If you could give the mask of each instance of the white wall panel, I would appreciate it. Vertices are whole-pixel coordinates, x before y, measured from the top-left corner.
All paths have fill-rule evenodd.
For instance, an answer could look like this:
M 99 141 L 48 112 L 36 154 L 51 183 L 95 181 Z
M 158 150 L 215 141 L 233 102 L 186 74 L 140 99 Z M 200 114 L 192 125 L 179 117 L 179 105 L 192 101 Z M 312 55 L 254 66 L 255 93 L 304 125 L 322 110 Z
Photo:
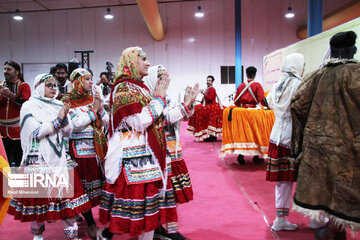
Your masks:
M 13 60 L 15 60 L 19 62 L 22 62 L 26 61 L 25 56 L 25 41 L 32 41 L 32 39 L 25 39 L 24 34 L 24 25 L 25 25 L 24 21 L 15 21 L 11 19 L 11 21 L 9 21 L 10 25 L 10 44 L 12 55 Z M 11 17 L 11 14 L 6 16 Z M 1 57 L 6 57 L 2 55 Z M 8 59 L 9 57 L 5 58 Z M 25 20 L 25 15 L 24 18 Z
M 52 12 L 46 12 L 42 14 L 37 14 L 39 27 L 38 26 L 39 32 L 39 43 L 40 47 L 39 52 L 39 57 L 38 62 L 43 63 L 50 63 L 55 62 L 55 50 L 54 46 L 55 40 L 55 31 L 58 30 L 54 28 L 53 20 L 54 16 Z M 29 59 L 29 60 L 34 61 L 30 54 Z
M 213 74 L 216 80 L 214 84 L 221 99 L 233 92 L 236 85 L 220 85 L 220 66 L 235 66 L 235 43 L 234 0 L 201 0 L 203 1 L 168 3 L 158 4 L 166 33 L 163 41 L 157 42 L 153 40 L 137 6 L 110 7 L 115 19 L 109 21 L 103 18 L 106 8 L 68 10 L 34 13 L 23 13 L 24 18 L 22 22 L 13 21 L 11 14 L 0 14 L 0 27 L 2 31 L 0 42 L 0 62 L 10 59 L 23 63 L 45 63 L 66 62 L 74 57 L 74 50 L 94 50 L 94 54 L 90 54 L 90 66 L 94 73 L 96 82 L 100 72 L 105 70 L 105 62 L 110 61 L 116 65 L 123 49 L 130 46 L 141 45 L 147 53 L 149 60 L 152 64 L 162 64 L 169 70 L 172 81 L 170 89 L 182 89 L 187 85 L 193 85 L 198 81 L 204 89 L 206 75 Z M 268 53 L 298 41 L 296 34 L 297 27 L 307 22 L 300 19 L 286 20 L 283 15 L 288 6 L 288 1 L 282 0 L 242 0 L 242 62 L 245 67 L 252 65 L 258 67 L 258 81 L 261 81 L 262 71 L 262 57 Z M 306 12 L 306 5 L 303 0 L 292 1 L 294 11 Z M 200 3 L 206 16 L 201 19 L 194 18 L 194 13 Z M 333 0 L 325 2 L 333 6 L 324 6 L 325 9 L 335 10 L 340 1 Z
M 69 53 L 69 46 L 73 46 L 74 44 L 72 41 L 74 32 L 76 28 L 80 28 L 78 21 L 76 22 L 73 20 L 75 15 L 79 14 L 79 10 L 75 10 L 70 12 L 68 11 L 60 11 L 50 12 L 53 16 L 53 26 L 52 24 L 53 32 L 53 46 L 49 45 L 45 45 L 48 50 L 52 51 L 51 47 L 53 48 L 54 56 L 54 62 L 64 62 L 75 56 Z M 80 38 L 81 35 L 76 34 L 76 36 Z M 43 13 L 38 13 L 41 15 Z M 78 40 L 81 41 L 81 39 Z M 70 30 L 69 28 L 70 25 Z
M 40 38 L 39 23 L 39 19 L 38 14 L 34 13 L 28 13 L 26 21 L 23 21 L 24 27 L 24 56 L 25 62 L 29 62 L 29 60 L 36 59 L 38 62 L 40 58 Z M 27 41 L 27 39 L 31 39 L 31 41 Z
M 0 58 L 1 64 L 2 64 L 9 59 L 13 59 L 11 33 L 11 15 L 9 14 L 3 14 L 0 19 L 0 28 L 2 33 L 0 39 Z M 1 75 L 0 79 L 4 78 Z

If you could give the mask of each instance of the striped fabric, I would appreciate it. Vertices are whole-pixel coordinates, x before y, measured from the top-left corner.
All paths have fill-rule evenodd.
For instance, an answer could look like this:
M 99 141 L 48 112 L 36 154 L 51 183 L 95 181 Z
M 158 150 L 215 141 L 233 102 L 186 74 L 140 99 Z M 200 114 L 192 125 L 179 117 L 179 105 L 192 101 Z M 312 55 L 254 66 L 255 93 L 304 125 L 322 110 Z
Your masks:
M 275 144 L 270 142 L 267 162 L 266 179 L 268 181 L 288 181 L 295 182 L 297 177 L 297 172 L 296 167 L 294 162 L 289 160 L 290 149 L 283 146 L 276 146 Z

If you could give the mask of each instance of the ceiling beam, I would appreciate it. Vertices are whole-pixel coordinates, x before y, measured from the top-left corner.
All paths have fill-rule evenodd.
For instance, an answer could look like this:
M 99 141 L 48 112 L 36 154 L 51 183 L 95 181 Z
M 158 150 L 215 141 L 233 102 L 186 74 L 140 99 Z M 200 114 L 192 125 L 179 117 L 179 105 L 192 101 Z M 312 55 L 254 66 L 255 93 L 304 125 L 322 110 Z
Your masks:
M 37 0 L 34 0 L 35 4 L 36 3 L 40 6 L 47 10 L 50 10 L 48 8 Z
M 145 21 L 148 28 L 154 40 L 159 41 L 163 40 L 165 36 L 165 34 L 161 18 L 159 11 L 157 0 L 137 0 L 137 3 Z

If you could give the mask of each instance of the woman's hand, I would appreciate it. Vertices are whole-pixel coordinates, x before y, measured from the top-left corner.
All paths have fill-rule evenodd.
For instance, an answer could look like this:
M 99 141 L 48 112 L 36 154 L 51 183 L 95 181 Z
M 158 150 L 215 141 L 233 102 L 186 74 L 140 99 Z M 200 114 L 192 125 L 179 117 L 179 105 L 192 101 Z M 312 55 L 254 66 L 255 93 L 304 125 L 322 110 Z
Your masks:
M 159 78 L 158 79 L 154 89 L 153 94 L 154 96 L 158 96 L 165 97 L 170 81 L 169 74 L 166 72 Z
M 195 84 L 194 88 L 192 88 L 189 86 L 186 88 L 184 98 L 184 104 L 188 106 L 191 105 L 193 105 L 196 99 L 196 98 L 200 91 L 198 82 L 197 84 Z
M 102 103 L 101 99 L 100 94 L 97 90 L 94 96 L 93 109 L 97 114 L 102 108 Z
M 59 112 L 58 117 L 63 120 L 63 118 L 64 120 L 69 111 L 70 107 L 70 103 L 64 103 L 63 107 L 61 108 Z

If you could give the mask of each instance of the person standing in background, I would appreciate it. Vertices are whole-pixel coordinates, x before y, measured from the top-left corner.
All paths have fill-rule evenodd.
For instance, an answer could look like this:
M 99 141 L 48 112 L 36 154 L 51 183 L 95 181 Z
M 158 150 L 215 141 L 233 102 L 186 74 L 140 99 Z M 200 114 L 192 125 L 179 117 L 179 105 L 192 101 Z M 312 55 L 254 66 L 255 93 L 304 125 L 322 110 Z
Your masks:
M 276 182 L 275 193 L 276 218 L 271 228 L 276 231 L 285 230 L 295 230 L 297 225 L 289 222 L 285 217 L 289 215 L 289 211 L 292 193 L 293 184 L 296 180 L 297 173 L 294 162 L 290 160 L 291 147 L 292 121 L 290 109 L 291 98 L 296 91 L 301 82 L 304 69 L 304 55 L 297 53 L 292 53 L 285 57 L 281 71 L 282 75 L 278 82 L 274 86 L 272 90 L 273 104 L 273 108 L 275 116 L 275 122 L 270 135 L 270 143 L 268 153 L 266 177 L 266 181 Z
M 13 61 L 6 61 L 4 64 L 4 74 L 5 80 L 0 82 L 0 131 L 10 166 L 13 167 L 17 167 L 20 165 L 22 157 L 22 152 L 20 140 L 20 111 L 22 104 L 30 98 L 31 94 L 31 90 L 29 85 L 25 83 L 21 73 L 20 72 L 20 65 Z
M 260 83 L 254 81 L 256 74 L 257 70 L 254 66 L 249 66 L 246 70 L 247 81 L 239 85 L 237 89 L 236 94 L 234 98 L 234 102 L 235 106 L 245 108 L 256 108 L 259 103 L 268 108 L 269 108 L 266 100 L 264 97 L 264 92 L 262 87 Z M 263 163 L 264 159 L 257 156 L 253 156 L 253 162 L 259 164 Z M 245 165 L 244 155 L 239 154 L 237 160 L 240 165 Z
M 55 67 L 55 73 L 54 75 L 57 81 L 59 93 L 57 97 L 58 100 L 61 100 L 64 96 L 65 94 L 69 92 L 71 87 L 71 83 L 68 79 L 68 73 L 67 66 L 63 63 L 58 63 Z

